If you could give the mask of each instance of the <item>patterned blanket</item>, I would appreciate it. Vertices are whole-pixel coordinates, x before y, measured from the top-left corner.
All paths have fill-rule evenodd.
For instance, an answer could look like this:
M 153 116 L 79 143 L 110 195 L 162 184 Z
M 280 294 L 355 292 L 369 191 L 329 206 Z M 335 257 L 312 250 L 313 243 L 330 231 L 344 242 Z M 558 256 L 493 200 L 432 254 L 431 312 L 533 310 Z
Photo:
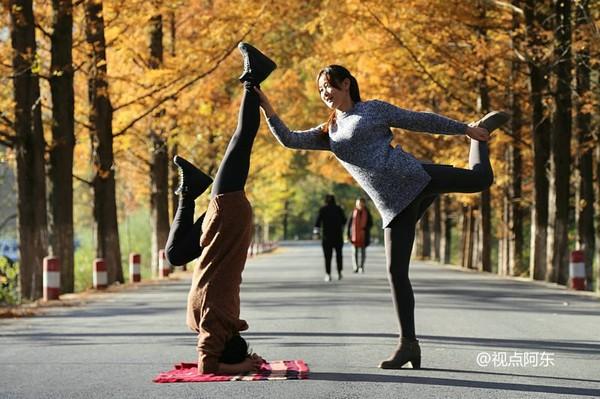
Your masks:
M 309 369 L 304 360 L 282 360 L 263 363 L 259 372 L 234 375 L 212 374 L 207 374 L 201 375 L 197 374 L 197 363 L 183 363 L 177 364 L 173 370 L 161 373 L 153 379 L 154 382 L 161 383 L 186 382 L 210 382 L 233 381 L 252 381 L 275 380 L 300 379 L 308 379 Z

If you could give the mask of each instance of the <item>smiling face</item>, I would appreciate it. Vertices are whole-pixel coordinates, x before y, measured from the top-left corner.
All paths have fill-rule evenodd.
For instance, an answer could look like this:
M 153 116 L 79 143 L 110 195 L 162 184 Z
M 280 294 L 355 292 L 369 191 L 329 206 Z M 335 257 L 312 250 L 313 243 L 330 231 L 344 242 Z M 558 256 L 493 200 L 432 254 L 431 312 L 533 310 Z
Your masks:
M 349 92 L 350 83 L 348 79 L 344 79 L 339 85 L 331 79 L 328 78 L 326 73 L 322 73 L 319 77 L 318 82 L 318 89 L 322 100 L 329 109 L 337 109 L 349 103 L 352 103 Z

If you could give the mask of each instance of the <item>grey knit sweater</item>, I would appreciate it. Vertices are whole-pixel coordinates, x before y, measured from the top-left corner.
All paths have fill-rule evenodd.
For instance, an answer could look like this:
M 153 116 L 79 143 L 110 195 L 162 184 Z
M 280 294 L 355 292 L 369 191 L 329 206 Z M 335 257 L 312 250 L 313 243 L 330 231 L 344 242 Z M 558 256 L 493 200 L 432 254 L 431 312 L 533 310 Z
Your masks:
M 348 112 L 337 111 L 336 122 L 330 129 L 329 134 L 322 133 L 322 125 L 305 131 L 292 131 L 276 116 L 267 119 L 269 128 L 283 146 L 296 149 L 325 150 L 331 151 L 362 188 L 371 198 L 381 215 L 384 229 L 425 187 L 431 178 L 426 172 L 418 160 L 399 146 L 392 147 L 390 143 L 393 137 L 390 127 L 395 127 L 414 131 L 445 134 L 464 134 L 467 128 L 466 124 L 430 112 L 413 112 L 379 100 L 357 102 Z

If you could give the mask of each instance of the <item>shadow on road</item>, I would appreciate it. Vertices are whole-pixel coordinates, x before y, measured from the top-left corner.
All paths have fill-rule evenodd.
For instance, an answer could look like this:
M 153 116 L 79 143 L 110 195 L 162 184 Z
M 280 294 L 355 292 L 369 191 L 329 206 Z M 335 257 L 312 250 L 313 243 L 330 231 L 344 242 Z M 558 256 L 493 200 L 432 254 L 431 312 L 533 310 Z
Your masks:
M 348 373 L 311 372 L 309 378 L 314 380 L 342 382 L 369 382 L 390 383 L 413 384 L 437 386 L 476 388 L 492 390 L 521 391 L 583 396 L 596 396 L 600 395 L 600 389 L 569 387 L 562 387 L 543 385 L 480 381 L 473 381 L 456 379 L 429 377 L 418 377 L 412 375 L 423 371 L 427 369 L 417 370 L 407 369 L 401 371 L 404 373 L 410 373 L 410 376 L 402 375 L 376 374 Z

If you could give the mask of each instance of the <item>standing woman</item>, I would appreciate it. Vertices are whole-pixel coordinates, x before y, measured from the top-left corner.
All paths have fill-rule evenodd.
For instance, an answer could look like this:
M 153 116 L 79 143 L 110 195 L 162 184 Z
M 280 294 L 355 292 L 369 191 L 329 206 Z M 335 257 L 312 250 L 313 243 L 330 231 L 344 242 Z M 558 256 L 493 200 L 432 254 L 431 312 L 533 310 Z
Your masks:
M 420 368 L 421 353 L 415 331 L 414 312 L 414 297 L 408 271 L 417 222 L 427 208 L 439 194 L 452 192 L 469 193 L 481 192 L 491 186 L 493 178 L 488 152 L 489 133 L 506 122 L 509 116 L 501 112 L 490 113 L 476 123 L 469 125 L 433 113 L 409 111 L 379 100 L 362 101 L 357 81 L 346 68 L 338 65 L 331 65 L 318 72 L 317 83 L 321 99 L 332 111 L 328 120 L 317 127 L 303 131 L 291 131 L 277 115 L 265 94 L 258 88 L 261 104 L 271 131 L 281 144 L 289 148 L 331 151 L 371 198 L 381 215 L 383 223 L 388 275 L 402 336 L 399 345 L 390 358 L 379 363 L 381 368 L 398 369 L 408 362 L 415 368 Z M 391 126 L 414 131 L 453 135 L 465 135 L 470 136 L 469 169 L 454 168 L 446 165 L 424 164 L 398 146 L 391 147 L 392 136 Z
M 370 230 L 373 224 L 371 215 L 366 205 L 366 201 L 363 197 L 356 200 L 355 207 L 350 215 L 347 227 L 347 232 L 348 238 L 353 247 L 353 251 L 354 273 L 364 273 L 364 266 L 366 259 L 366 248 L 370 243 Z

